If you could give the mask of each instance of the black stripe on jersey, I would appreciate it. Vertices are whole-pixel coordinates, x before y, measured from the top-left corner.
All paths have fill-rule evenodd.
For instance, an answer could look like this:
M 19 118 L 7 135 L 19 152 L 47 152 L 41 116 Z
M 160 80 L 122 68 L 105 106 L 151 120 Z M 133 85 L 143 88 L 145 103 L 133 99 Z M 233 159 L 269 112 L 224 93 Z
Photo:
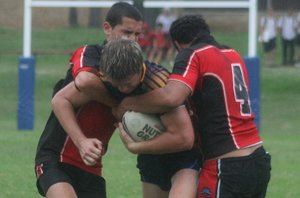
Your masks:
M 197 110 L 199 117 L 198 123 L 201 130 L 201 136 L 202 140 L 207 140 L 200 143 L 203 145 L 205 155 L 207 159 L 212 158 L 233 150 L 236 149 L 234 141 L 231 134 L 227 111 L 226 109 L 225 98 L 222 84 L 219 79 L 212 75 L 208 75 L 203 78 L 203 84 L 201 92 L 194 92 L 192 99 Z
M 87 45 L 83 55 L 83 63 L 82 61 L 83 66 L 89 66 L 94 68 L 98 70 L 100 65 L 99 66 L 100 62 L 102 49 L 102 46 L 98 45 Z
M 183 75 L 184 71 L 185 73 L 186 68 L 188 65 L 190 58 L 194 52 L 195 51 L 189 48 L 185 48 L 187 49 L 182 50 L 177 56 L 175 60 L 174 68 L 173 69 L 172 74 Z

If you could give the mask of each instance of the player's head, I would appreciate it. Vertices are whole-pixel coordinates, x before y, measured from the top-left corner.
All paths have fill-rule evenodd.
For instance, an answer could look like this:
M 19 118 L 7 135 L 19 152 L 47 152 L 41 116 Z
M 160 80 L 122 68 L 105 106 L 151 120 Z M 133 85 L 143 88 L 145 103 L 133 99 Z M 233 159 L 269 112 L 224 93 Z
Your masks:
M 102 51 L 100 66 L 100 71 L 102 74 L 104 80 L 111 83 L 113 87 L 118 88 L 120 92 L 129 93 L 133 91 L 140 83 L 143 76 L 143 55 L 140 47 L 137 42 L 127 39 L 114 39 L 105 45 Z
M 179 18 L 173 22 L 170 28 L 170 34 L 174 44 L 177 48 L 176 42 L 178 44 L 189 44 L 195 41 L 196 39 L 210 35 L 210 30 L 204 19 L 200 16 L 193 15 L 190 15 Z
M 106 36 L 106 39 L 109 41 L 113 39 L 118 38 L 124 37 L 136 41 L 138 37 L 141 33 L 142 31 L 143 21 L 142 16 L 138 9 L 136 8 L 132 5 L 128 3 L 124 2 L 118 2 L 113 5 L 109 10 L 106 16 L 105 22 L 103 24 L 103 29 Z

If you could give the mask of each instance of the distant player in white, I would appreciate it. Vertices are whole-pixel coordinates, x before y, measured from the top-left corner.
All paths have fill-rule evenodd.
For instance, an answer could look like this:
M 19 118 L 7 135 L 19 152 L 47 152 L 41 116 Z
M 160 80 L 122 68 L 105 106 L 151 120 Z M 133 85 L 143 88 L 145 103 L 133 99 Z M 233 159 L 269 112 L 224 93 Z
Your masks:
M 276 18 L 274 17 L 272 8 L 271 8 L 267 10 L 267 14 L 260 19 L 260 41 L 262 42 L 264 54 L 264 64 L 268 67 L 274 66 L 275 62 L 276 44 L 276 40 L 277 24 Z
M 285 65 L 293 65 L 294 63 L 295 47 L 296 33 L 297 23 L 296 18 L 294 14 L 293 8 L 289 8 L 288 13 L 283 16 L 279 19 L 278 26 L 279 27 L 282 41 L 282 64 Z

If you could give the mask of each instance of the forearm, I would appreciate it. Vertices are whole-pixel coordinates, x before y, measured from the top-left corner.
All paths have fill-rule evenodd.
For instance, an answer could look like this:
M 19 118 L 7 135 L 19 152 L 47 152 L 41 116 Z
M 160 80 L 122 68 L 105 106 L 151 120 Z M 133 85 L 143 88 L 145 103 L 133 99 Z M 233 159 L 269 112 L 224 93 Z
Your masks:
M 121 138 L 123 142 L 127 149 L 133 153 L 138 154 L 159 154 L 177 152 L 191 149 L 193 147 L 195 138 L 192 123 L 189 116 L 187 109 L 183 106 L 181 106 L 161 116 L 161 120 L 166 129 L 162 134 L 152 139 L 146 141 L 140 142 L 134 142 L 126 133 L 121 124 L 119 126 Z
M 157 89 L 142 95 L 132 97 L 128 97 L 124 99 L 119 107 L 120 111 L 125 109 L 139 112 L 154 113 L 160 113 L 167 112 L 183 104 L 184 102 L 191 92 L 191 91 L 185 84 L 178 82 L 173 81 L 169 81 L 165 87 Z
M 80 72 L 75 79 L 74 82 L 79 92 L 86 94 L 90 101 L 93 100 L 97 101 L 110 107 L 116 107 L 119 103 L 107 90 L 100 78 L 94 74 L 89 72 Z
M 76 114 L 74 108 L 71 103 L 67 100 L 63 98 L 56 96 L 52 99 L 52 107 L 53 111 L 55 114 L 61 125 L 77 147 L 78 147 L 80 142 L 86 138 L 79 126 L 76 119 Z
M 193 142 L 192 142 L 186 138 L 181 136 L 173 136 L 175 135 L 168 133 L 170 132 L 166 132 L 162 134 L 161 134 L 159 138 L 154 138 L 154 139 L 143 142 L 137 142 L 131 145 L 131 148 L 129 148 L 133 153 L 138 154 L 161 154 L 178 152 L 191 149 L 193 145 Z
M 124 101 L 125 108 L 127 108 L 130 110 L 138 112 L 157 113 L 161 113 L 166 112 L 174 108 L 168 97 L 166 97 L 163 89 L 158 89 L 156 90 L 142 95 L 130 97 L 125 98 Z

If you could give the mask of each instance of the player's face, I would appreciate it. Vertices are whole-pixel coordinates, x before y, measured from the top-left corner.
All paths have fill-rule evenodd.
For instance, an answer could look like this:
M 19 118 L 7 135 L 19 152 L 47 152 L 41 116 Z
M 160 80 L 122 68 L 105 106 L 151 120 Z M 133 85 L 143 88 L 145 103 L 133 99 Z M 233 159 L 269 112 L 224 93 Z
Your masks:
M 127 38 L 136 41 L 138 40 L 138 38 L 142 31 L 143 22 L 141 21 L 137 21 L 133 19 L 127 17 L 123 17 L 122 19 L 122 23 L 121 24 L 117 24 L 116 26 L 112 28 L 108 22 L 105 22 L 103 26 L 104 32 L 105 32 L 107 41 L 109 41 L 116 38 Z
M 140 83 L 141 81 L 141 73 L 136 73 L 138 74 L 134 74 L 127 78 L 123 80 L 115 80 L 107 78 L 104 78 L 104 80 L 110 83 L 111 83 L 112 86 L 117 88 L 120 92 L 127 94 L 131 93 Z

